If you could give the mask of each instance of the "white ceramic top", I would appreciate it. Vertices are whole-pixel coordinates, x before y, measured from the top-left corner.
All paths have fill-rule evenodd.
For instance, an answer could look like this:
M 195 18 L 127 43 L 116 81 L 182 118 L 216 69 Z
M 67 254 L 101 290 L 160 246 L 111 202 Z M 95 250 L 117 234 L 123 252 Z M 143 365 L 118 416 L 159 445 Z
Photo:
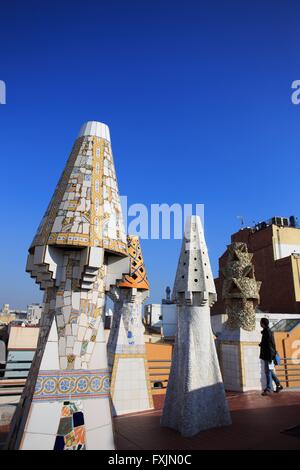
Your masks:
M 94 121 L 88 121 L 81 127 L 78 138 L 79 137 L 84 136 L 95 136 L 103 138 L 109 141 L 110 143 L 110 136 L 109 127 L 105 124 L 100 122 Z
M 207 292 L 214 295 L 216 292 L 205 239 L 201 220 L 199 216 L 194 215 L 186 218 L 184 238 L 183 239 L 173 291 L 173 298 L 175 298 L 177 293 L 188 292 Z

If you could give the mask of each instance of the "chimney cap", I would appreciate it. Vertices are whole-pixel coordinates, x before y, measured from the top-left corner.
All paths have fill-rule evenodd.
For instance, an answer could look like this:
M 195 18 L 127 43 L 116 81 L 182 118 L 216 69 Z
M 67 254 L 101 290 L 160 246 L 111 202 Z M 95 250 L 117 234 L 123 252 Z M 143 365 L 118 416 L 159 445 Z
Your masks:
M 109 127 L 105 124 L 101 122 L 95 121 L 87 121 L 87 122 L 83 124 L 80 130 L 79 135 L 78 137 L 87 136 L 94 136 L 106 139 L 110 142 L 110 134 Z

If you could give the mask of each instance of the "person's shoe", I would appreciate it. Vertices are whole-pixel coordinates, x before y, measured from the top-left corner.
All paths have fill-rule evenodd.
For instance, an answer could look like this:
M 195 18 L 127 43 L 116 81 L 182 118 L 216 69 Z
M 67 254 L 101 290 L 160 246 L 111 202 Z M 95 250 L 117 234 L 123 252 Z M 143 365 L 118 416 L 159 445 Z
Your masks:
M 267 396 L 272 395 L 272 391 L 267 389 L 266 390 L 265 389 L 261 395 L 263 396 Z
M 275 392 L 278 393 L 282 390 L 283 390 L 283 386 L 280 384 L 276 386 L 276 388 Z

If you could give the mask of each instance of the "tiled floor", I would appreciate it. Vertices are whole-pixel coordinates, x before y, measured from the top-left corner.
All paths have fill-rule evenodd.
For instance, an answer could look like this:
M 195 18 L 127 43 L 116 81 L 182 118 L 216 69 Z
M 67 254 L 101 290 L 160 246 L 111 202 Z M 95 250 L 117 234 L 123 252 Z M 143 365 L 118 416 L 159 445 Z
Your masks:
M 240 449 L 300 449 L 300 439 L 282 434 L 281 431 L 300 424 L 300 392 L 292 392 L 288 391 L 268 397 L 263 397 L 258 393 L 249 393 L 241 394 L 229 393 L 228 397 L 233 424 L 228 427 L 213 429 L 203 432 L 193 438 L 183 438 L 176 432 L 170 429 L 160 427 L 160 417 L 163 404 L 164 396 L 158 394 L 154 397 L 156 409 L 145 413 L 138 413 L 114 418 L 116 437 L 116 445 L 118 450 L 184 450 Z
M 294 392 L 289 391 L 268 397 L 263 397 L 258 393 L 249 393 L 241 394 L 229 393 L 228 398 L 233 422 L 232 426 L 205 431 L 193 438 L 183 438 L 176 432 L 170 429 L 160 427 L 159 421 L 164 400 L 164 395 L 154 395 L 155 410 L 141 413 L 135 413 L 114 418 L 115 436 L 117 450 L 192 450 L 251 449 L 291 449 L 300 450 L 300 439 L 280 433 L 281 431 L 294 426 L 300 425 L 300 391 Z M 0 430 L 0 448 L 6 437 L 8 426 L 3 426 Z

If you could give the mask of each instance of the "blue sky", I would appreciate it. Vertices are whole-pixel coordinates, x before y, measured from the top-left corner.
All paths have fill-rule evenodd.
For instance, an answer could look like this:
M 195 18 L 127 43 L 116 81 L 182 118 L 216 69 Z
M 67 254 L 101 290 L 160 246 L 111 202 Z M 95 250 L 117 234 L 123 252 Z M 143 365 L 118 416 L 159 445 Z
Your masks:
M 129 203 L 205 203 L 205 223 L 206 237 L 214 273 L 218 273 L 218 259 L 230 241 L 230 234 L 239 228 L 238 215 L 243 215 L 247 224 L 277 215 L 299 215 L 300 107 L 291 103 L 291 82 L 300 78 L 299 31 L 300 4 L 296 1 L 166 1 L 70 0 L 56 1 L 12 0 L 0 3 L 0 78 L 7 84 L 7 104 L 0 107 L 1 167 L 2 178 L 0 187 L 2 220 L 0 235 L 1 257 L 0 284 L 0 304 L 7 302 L 18 308 L 41 298 L 38 288 L 25 272 L 27 250 L 51 196 L 81 124 L 89 119 L 107 122 L 110 127 L 120 192 L 128 197 Z M 142 245 L 151 285 L 151 301 L 159 302 L 167 285 L 173 283 L 180 247 L 180 240 L 144 240 Z

